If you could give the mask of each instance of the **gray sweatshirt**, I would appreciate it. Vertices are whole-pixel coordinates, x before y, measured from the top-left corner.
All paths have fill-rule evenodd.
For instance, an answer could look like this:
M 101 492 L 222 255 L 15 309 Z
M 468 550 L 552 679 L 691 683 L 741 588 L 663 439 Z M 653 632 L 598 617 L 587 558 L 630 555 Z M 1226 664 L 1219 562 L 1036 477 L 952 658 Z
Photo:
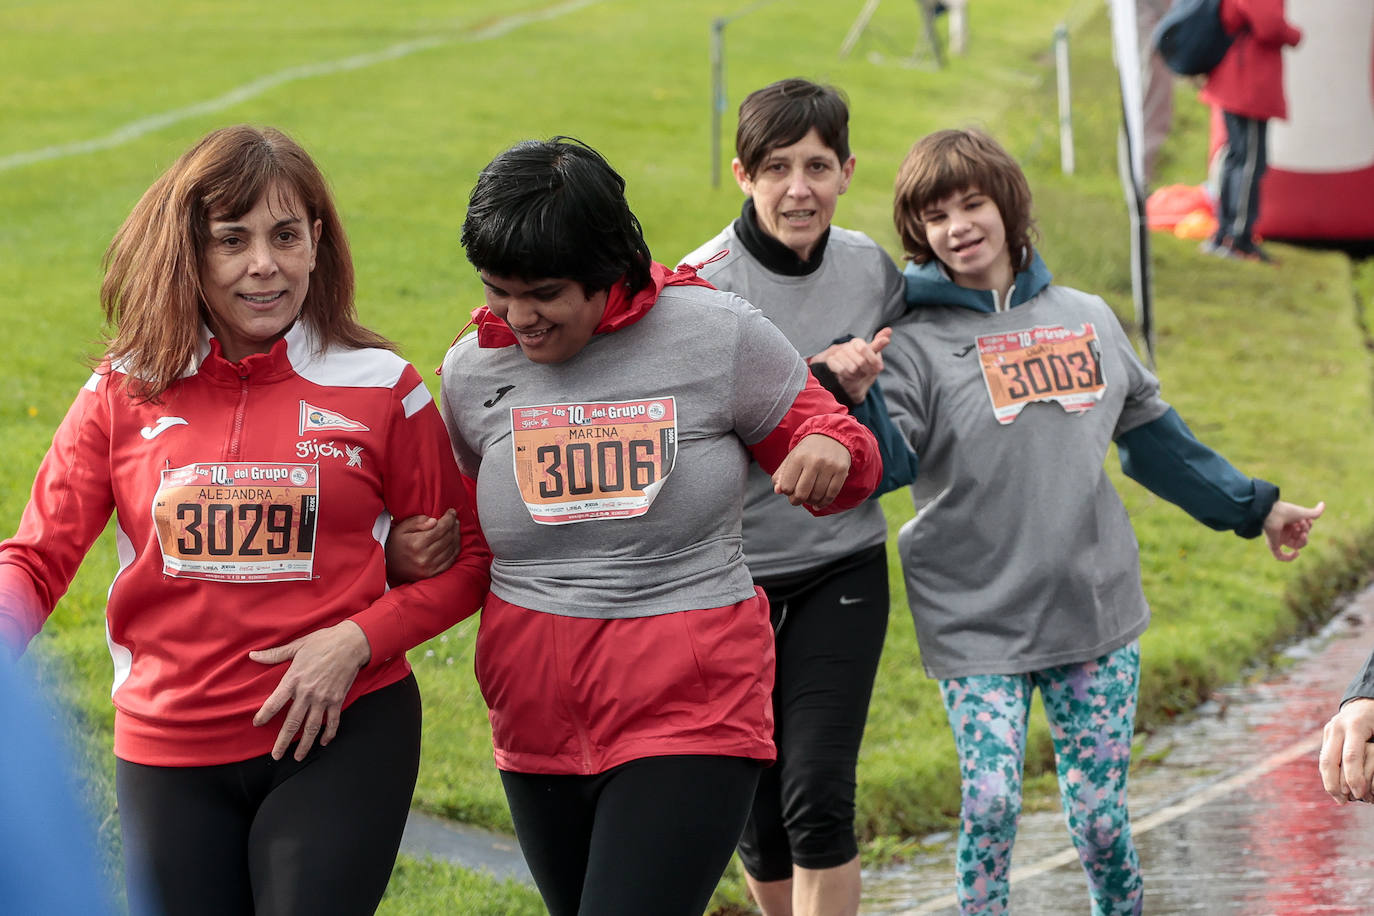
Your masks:
M 724 250 L 729 253 L 700 269 L 699 275 L 721 289 L 737 293 L 762 310 L 804 357 L 814 355 L 845 335 L 868 338 L 904 313 L 903 278 L 886 252 L 865 234 L 831 226 L 819 268 L 805 275 L 793 276 L 769 270 L 743 246 L 733 223 L 714 238 L 680 260 L 682 264 L 700 264 Z M 885 541 L 888 529 L 879 504 L 873 499 L 848 512 L 818 517 L 775 496 L 770 476 L 755 464 L 748 474 L 743 532 L 747 564 L 757 580 L 810 570 Z
M 759 311 L 737 296 L 698 286 L 668 286 L 641 320 L 612 333 L 596 334 L 573 358 L 558 364 L 531 363 L 517 346 L 479 348 L 474 334 L 454 344 L 444 361 L 441 405 L 461 470 L 477 480 L 478 513 L 493 554 L 492 593 L 517 606 L 559 615 L 602 619 L 640 617 L 734 604 L 755 594 L 742 549 L 740 496 L 751 461 L 749 449 L 776 428 L 804 386 L 808 370 L 795 349 Z
M 898 545 L 925 669 L 934 678 L 1020 673 L 1094 659 L 1131 642 L 1146 628 L 1150 614 L 1141 587 L 1137 545 L 1127 513 L 1103 466 L 1114 437 L 1162 417 L 1169 408 L 1159 395 L 1159 382 L 1140 362 L 1114 314 L 1101 298 L 1065 287 L 1045 286 L 1009 311 L 986 312 L 926 299 L 896 325 L 880 381 L 891 418 L 921 462 L 912 491 L 918 514 L 900 530 Z

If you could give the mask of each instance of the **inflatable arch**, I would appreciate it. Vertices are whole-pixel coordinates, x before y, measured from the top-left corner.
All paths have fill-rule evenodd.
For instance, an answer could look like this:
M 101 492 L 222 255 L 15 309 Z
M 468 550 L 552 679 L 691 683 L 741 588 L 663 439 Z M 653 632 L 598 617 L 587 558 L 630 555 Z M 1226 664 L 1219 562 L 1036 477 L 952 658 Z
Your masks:
M 1287 121 L 1272 120 L 1269 127 L 1269 168 L 1262 182 L 1260 215 L 1256 230 L 1261 236 L 1284 239 L 1343 242 L 1374 240 L 1374 0 L 1288 0 L 1285 15 L 1304 34 L 1301 44 L 1284 52 L 1284 80 L 1289 116 Z M 1212 112 L 1212 153 L 1226 138 L 1218 111 Z

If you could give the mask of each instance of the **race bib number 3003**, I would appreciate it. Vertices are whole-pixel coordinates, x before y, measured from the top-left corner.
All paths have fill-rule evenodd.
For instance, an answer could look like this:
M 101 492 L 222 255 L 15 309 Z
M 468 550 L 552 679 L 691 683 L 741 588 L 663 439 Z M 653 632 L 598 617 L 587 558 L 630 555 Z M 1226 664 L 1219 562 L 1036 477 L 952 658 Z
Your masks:
M 1086 322 L 1076 331 L 1059 326 L 1042 326 L 1015 332 L 977 337 L 976 341 L 984 378 L 996 419 L 1002 425 L 1013 423 L 1028 402 L 1053 400 L 1070 413 L 1083 413 L 1098 403 L 1106 391 L 1100 360 L 1100 345 L 1092 323 Z
M 538 524 L 564 524 L 596 519 L 621 519 L 645 515 L 673 467 L 677 448 L 677 430 L 674 398 L 668 397 L 629 401 L 549 404 L 511 409 L 515 480 L 532 519 Z
M 152 512 L 163 555 L 165 576 L 236 582 L 270 582 L 311 578 L 319 501 L 318 464 L 228 462 L 195 464 L 163 471 Z

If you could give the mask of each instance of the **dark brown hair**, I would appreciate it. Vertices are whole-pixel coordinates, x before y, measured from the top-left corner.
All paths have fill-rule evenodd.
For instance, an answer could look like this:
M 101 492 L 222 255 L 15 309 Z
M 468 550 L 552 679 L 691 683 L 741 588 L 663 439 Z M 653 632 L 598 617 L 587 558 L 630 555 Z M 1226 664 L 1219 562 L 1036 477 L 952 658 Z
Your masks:
M 126 386 L 136 398 L 155 400 L 191 366 L 207 311 L 201 280 L 202 258 L 208 243 L 210 219 L 235 219 L 250 211 L 265 194 L 296 195 L 305 210 L 308 227 L 318 218 L 322 225 L 313 269 L 299 319 L 312 327 L 323 346 L 395 348 L 392 343 L 358 323 L 354 303 L 354 272 L 347 238 L 323 175 L 305 150 L 280 130 L 242 125 L 215 130 L 186 152 L 147 190 L 116 233 L 104 257 L 105 276 L 100 295 L 108 327 L 107 357 L 126 373 Z
M 1011 155 L 989 135 L 975 129 L 936 131 L 914 144 L 899 169 L 895 183 L 894 222 L 907 258 L 920 265 L 936 258 L 927 239 L 921 216 L 923 210 L 953 194 L 975 187 L 995 203 L 1005 226 L 1007 247 L 1014 270 L 1024 269 L 1029 263 L 1036 233 L 1031 214 L 1031 194 L 1024 173 Z
M 818 84 L 799 78 L 790 78 L 773 83 L 749 94 L 740 105 L 736 138 L 736 154 L 746 174 L 753 179 L 769 151 L 797 143 L 814 127 L 822 142 L 836 154 L 842 165 L 851 156 L 848 138 L 848 108 L 844 95 L 837 88 Z

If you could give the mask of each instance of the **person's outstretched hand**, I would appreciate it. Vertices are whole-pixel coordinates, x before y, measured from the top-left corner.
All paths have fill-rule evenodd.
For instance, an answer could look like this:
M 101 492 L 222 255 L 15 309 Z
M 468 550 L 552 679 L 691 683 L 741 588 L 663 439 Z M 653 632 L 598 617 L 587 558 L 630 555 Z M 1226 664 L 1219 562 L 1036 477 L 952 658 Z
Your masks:
M 827 365 L 853 403 L 857 404 L 862 402 L 883 368 L 882 352 L 891 341 L 892 329 L 888 327 L 878 331 L 870 342 L 856 337 L 842 343 L 832 345 L 813 357 L 811 361 Z
M 1344 704 L 1339 712 L 1326 723 L 1319 755 L 1319 770 L 1324 788 L 1340 805 L 1352 800 L 1363 801 L 1374 801 L 1374 795 L 1371 791 L 1371 778 L 1374 774 L 1374 744 L 1369 743 L 1374 734 L 1374 699 L 1356 698 Z
M 336 625 L 318 630 L 278 647 L 251 651 L 248 657 L 264 665 L 290 664 L 278 685 L 252 719 L 255 726 L 265 725 L 289 704 L 287 714 L 271 753 L 279 761 L 298 732 L 300 738 L 293 758 L 303 760 L 318 736 L 321 747 L 327 745 L 337 733 L 343 702 L 357 674 L 370 661 L 371 649 L 363 630 L 354 621 L 346 620 Z
M 851 460 L 849 450 L 838 441 L 822 434 L 812 434 L 803 437 L 789 453 L 772 476 L 775 492 L 786 496 L 792 505 L 805 505 L 818 509 L 826 507 L 839 495 L 848 476 Z
M 1325 503 L 1320 501 L 1313 509 L 1281 501 L 1277 501 L 1264 521 L 1263 530 L 1271 553 L 1278 561 L 1287 562 L 1296 559 L 1302 548 L 1306 546 L 1313 522 L 1324 513 Z

